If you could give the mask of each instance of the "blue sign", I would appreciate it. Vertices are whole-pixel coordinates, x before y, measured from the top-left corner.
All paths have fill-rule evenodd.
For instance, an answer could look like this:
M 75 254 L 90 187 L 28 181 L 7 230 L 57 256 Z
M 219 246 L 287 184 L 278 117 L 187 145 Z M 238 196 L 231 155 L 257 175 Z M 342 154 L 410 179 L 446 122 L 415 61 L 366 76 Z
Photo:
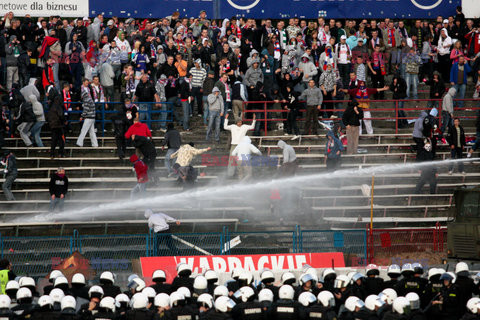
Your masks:
M 178 11 L 182 17 L 198 17 L 200 10 L 206 10 L 208 18 L 229 18 L 233 16 L 244 17 L 282 19 L 294 17 L 313 19 L 318 17 L 335 18 L 391 18 L 396 19 L 435 18 L 439 15 L 444 16 L 454 15 L 456 6 L 461 5 L 461 0 L 139 0 L 135 1 L 129 0 L 117 0 L 112 2 L 103 0 L 90 0 L 90 12 L 92 16 L 101 13 L 108 16 L 151 18 L 159 18 L 171 15 L 173 11 Z

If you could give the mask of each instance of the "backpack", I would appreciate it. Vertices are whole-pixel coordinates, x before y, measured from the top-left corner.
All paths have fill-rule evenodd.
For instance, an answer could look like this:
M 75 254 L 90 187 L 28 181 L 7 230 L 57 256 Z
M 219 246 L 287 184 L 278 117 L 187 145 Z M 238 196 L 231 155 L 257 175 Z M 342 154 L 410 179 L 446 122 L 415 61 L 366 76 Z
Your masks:
M 36 117 L 33 111 L 33 107 L 31 103 L 26 101 L 24 102 L 23 102 L 20 108 L 21 108 L 20 122 L 34 122 L 36 121 Z

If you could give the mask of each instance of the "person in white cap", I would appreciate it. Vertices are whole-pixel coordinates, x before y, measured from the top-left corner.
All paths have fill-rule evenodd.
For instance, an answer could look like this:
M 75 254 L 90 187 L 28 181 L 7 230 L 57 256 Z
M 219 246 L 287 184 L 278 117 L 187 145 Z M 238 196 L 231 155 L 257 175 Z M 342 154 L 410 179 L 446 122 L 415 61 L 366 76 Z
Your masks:
M 163 243 L 168 247 L 173 255 L 177 254 L 177 249 L 174 243 L 170 232 L 170 228 L 169 223 L 175 223 L 177 226 L 180 225 L 180 221 L 167 215 L 164 213 L 155 213 L 150 209 L 146 209 L 144 215 L 147 220 L 148 218 L 148 227 L 154 231 L 156 240 L 156 254 L 160 256 L 160 245 Z
M 196 100 L 197 108 L 197 112 L 198 116 L 203 116 L 203 83 L 207 75 L 207 71 L 202 67 L 202 63 L 201 59 L 196 59 L 194 62 L 194 67 L 190 68 L 190 73 L 192 76 L 191 84 L 192 86 L 192 90 L 191 92 L 194 100 Z M 193 106 L 193 100 L 192 102 L 192 108 Z
M 335 51 L 337 58 L 338 63 L 337 65 L 340 76 L 342 80 L 343 86 L 344 88 L 348 87 L 348 83 L 351 64 L 351 56 L 352 54 L 350 48 L 346 42 L 347 38 L 346 35 L 341 35 L 339 43 L 335 45 Z

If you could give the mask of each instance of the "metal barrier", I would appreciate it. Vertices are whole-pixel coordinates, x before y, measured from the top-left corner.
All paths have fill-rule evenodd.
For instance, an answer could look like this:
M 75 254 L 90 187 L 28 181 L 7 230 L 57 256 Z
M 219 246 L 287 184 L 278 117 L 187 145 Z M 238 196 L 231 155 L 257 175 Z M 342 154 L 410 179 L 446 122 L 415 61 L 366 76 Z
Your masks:
M 299 252 L 341 252 L 344 254 L 345 264 L 350 266 L 352 265 L 357 266 L 366 265 L 367 251 L 367 234 L 365 230 L 339 230 L 335 231 L 329 230 L 300 230 L 298 243 L 299 245 Z
M 391 121 L 395 121 L 395 133 L 398 133 L 399 125 L 399 120 L 413 120 L 418 118 L 421 111 L 430 111 L 437 103 L 438 114 L 437 119 L 440 127 L 442 123 L 442 99 L 411 99 L 391 100 L 369 100 L 370 107 L 364 111 L 370 111 L 372 115 L 376 113 L 386 112 L 391 114 L 384 116 L 373 116 L 369 118 L 365 117 L 364 120 Z M 270 107 L 277 103 L 281 105 L 287 102 L 263 101 L 247 101 L 243 103 L 244 114 L 252 113 L 256 114 L 256 120 L 264 123 L 263 124 L 264 135 L 267 135 L 268 127 L 268 122 L 273 122 L 286 121 L 285 115 L 290 111 L 283 109 L 272 109 Z M 327 100 L 323 102 L 334 106 L 334 109 L 326 109 L 322 108 L 319 112 L 319 116 L 318 120 L 323 121 L 341 121 L 341 116 L 345 110 L 343 104 L 352 100 Z M 466 112 L 471 112 L 480 111 L 480 106 L 455 107 L 455 112 L 461 111 Z M 404 105 L 411 102 L 428 103 L 426 106 L 418 107 L 404 107 Z M 415 116 L 399 116 L 400 111 L 406 112 L 411 111 L 415 111 Z M 479 99 L 454 99 L 454 101 L 459 101 L 479 103 Z M 476 114 L 464 116 L 456 116 L 461 119 L 476 119 Z M 338 117 L 334 119 L 325 117 L 321 115 L 330 112 Z M 257 105 L 249 109 L 248 104 L 254 104 Z M 305 109 L 300 109 L 300 112 L 305 112 Z M 393 107 L 386 107 L 386 105 L 393 105 Z M 251 121 L 248 118 L 243 121 Z M 301 122 L 306 119 L 300 118 Z M 276 114 L 281 117 L 275 117 Z M 379 107 L 374 105 L 380 105 Z
M 222 232 L 210 233 L 156 233 L 112 235 L 80 235 L 75 230 L 72 236 L 18 237 L 0 237 L 1 258 L 6 258 L 12 263 L 13 269 L 17 274 L 37 277 L 44 276 L 70 256 L 76 252 L 80 253 L 86 268 L 99 272 L 106 270 L 117 272 L 133 272 L 133 261 L 141 257 L 158 256 L 226 255 L 292 253 L 327 252 L 343 252 L 346 266 L 365 266 L 368 261 L 381 263 L 384 256 L 389 258 L 389 264 L 393 258 L 403 258 L 402 254 L 408 253 L 417 256 L 419 252 L 425 253 L 430 252 L 435 253 L 445 251 L 446 228 L 438 226 L 431 229 L 374 229 L 367 248 L 367 230 L 302 230 L 299 225 L 292 231 L 229 232 L 228 228 L 224 227 Z
M 370 230 L 367 226 L 368 242 L 368 255 L 367 259 L 369 263 L 380 262 L 386 259 L 392 261 L 396 259 L 401 260 L 408 258 L 412 255 L 418 259 L 419 255 L 429 260 L 428 254 L 436 255 L 436 253 L 442 253 L 446 250 L 447 232 L 447 228 L 437 224 L 435 228 L 420 228 L 398 229 L 376 229 Z

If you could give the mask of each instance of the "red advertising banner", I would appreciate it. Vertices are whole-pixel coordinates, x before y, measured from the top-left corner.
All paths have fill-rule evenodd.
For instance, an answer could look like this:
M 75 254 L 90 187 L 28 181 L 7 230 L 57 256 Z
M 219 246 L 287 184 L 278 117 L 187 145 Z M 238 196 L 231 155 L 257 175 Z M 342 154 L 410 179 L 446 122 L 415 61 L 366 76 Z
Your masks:
M 208 269 L 212 269 L 218 272 L 230 272 L 235 268 L 242 268 L 249 271 L 258 271 L 267 268 L 275 271 L 282 270 L 299 270 L 306 264 L 316 268 L 325 268 L 334 266 L 336 268 L 345 267 L 345 265 L 343 253 L 301 253 L 299 254 L 234 255 L 206 256 L 176 256 L 154 257 L 144 257 L 140 258 L 143 277 L 147 279 L 151 277 L 153 272 L 158 269 L 164 270 L 167 275 L 167 281 L 171 281 L 176 275 L 176 265 L 181 262 L 189 264 L 192 268 L 193 272 L 199 274 Z

